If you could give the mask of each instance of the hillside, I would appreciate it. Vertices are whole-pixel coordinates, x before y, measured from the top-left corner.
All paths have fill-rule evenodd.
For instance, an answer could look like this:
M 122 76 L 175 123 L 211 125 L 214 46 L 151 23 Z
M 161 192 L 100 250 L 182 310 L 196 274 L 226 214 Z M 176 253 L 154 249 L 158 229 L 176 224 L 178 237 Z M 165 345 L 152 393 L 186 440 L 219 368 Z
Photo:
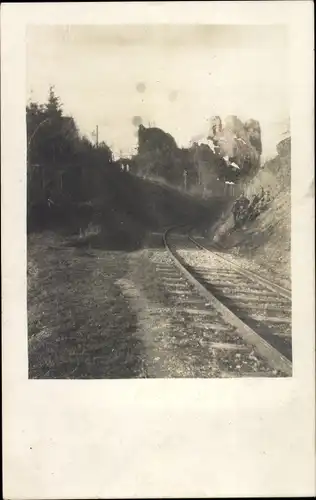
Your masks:
M 264 270 L 269 272 L 270 276 L 276 278 L 286 286 L 290 287 L 291 257 L 290 259 L 291 239 L 291 197 L 290 193 L 291 181 L 291 141 L 289 137 L 277 144 L 277 156 L 265 163 L 252 180 L 243 185 L 244 193 L 249 200 L 256 194 L 269 192 L 270 201 L 254 220 L 245 220 L 239 228 L 235 227 L 232 211 L 232 202 L 228 205 L 226 210 L 212 231 L 212 238 L 225 249 L 230 252 L 253 261 Z
M 40 232 L 50 230 L 64 235 L 68 240 L 70 236 L 73 244 L 83 246 L 87 245 L 106 249 L 132 250 L 141 247 L 148 231 L 157 231 L 169 225 L 185 223 L 210 217 L 210 203 L 200 198 L 187 195 L 169 187 L 140 178 L 126 172 L 114 171 L 111 174 L 107 173 L 99 187 L 96 197 L 84 202 L 72 202 L 57 204 L 50 207 L 42 205 L 35 209 L 31 217 L 33 225 L 29 224 L 29 233 Z

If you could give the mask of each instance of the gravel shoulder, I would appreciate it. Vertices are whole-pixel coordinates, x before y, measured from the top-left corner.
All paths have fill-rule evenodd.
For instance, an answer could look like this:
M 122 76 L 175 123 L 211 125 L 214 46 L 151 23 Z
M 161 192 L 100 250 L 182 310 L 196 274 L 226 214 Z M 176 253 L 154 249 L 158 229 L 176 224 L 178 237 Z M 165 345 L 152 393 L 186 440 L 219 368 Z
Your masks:
M 236 263 L 243 268 L 250 270 L 257 274 L 267 278 L 271 281 L 289 290 L 291 289 L 291 278 L 284 271 L 284 269 L 273 262 L 268 263 L 266 259 L 257 255 L 253 257 L 246 255 L 242 255 L 238 248 L 224 249 L 218 248 L 218 253 L 233 263 Z M 196 240 L 207 248 L 211 248 L 211 243 L 209 239 L 200 237 Z

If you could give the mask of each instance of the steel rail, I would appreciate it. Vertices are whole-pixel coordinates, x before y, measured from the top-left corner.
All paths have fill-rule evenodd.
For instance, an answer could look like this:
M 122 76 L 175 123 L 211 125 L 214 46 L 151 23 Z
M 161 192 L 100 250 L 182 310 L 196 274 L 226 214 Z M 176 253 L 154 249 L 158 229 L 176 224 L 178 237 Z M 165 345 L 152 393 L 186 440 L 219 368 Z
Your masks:
M 268 288 L 272 291 L 281 295 L 285 298 L 291 300 L 291 291 L 275 283 L 251 270 L 247 270 L 237 263 L 230 260 L 221 255 L 219 255 L 217 251 L 206 247 L 197 241 L 189 234 L 189 238 L 194 244 L 202 249 L 207 251 L 211 253 L 218 259 L 228 264 L 235 269 L 241 274 L 248 278 L 260 283 Z
M 280 371 L 288 376 L 292 376 L 292 363 L 276 349 L 266 341 L 262 337 L 246 324 L 218 299 L 201 283 L 191 274 L 186 267 L 184 260 L 172 250 L 171 246 L 168 242 L 168 237 L 171 231 L 181 226 L 174 226 L 167 229 L 163 236 L 163 240 L 165 247 L 174 263 L 180 271 L 199 293 L 202 296 L 218 310 L 224 318 L 227 321 L 233 326 L 237 328 L 238 332 L 245 342 L 253 346 L 259 355 L 266 360 L 272 369 Z M 184 224 L 180 227 L 183 228 Z

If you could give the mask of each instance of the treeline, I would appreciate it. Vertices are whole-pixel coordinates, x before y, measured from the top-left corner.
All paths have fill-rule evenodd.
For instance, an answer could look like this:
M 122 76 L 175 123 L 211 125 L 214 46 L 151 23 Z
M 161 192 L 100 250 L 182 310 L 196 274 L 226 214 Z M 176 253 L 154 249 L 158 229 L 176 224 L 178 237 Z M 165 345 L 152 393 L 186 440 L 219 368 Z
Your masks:
M 138 131 L 138 153 L 133 157 L 132 168 L 135 173 L 146 177 L 159 177 L 164 179 L 168 182 L 179 186 L 185 184 L 188 189 L 197 185 L 212 190 L 216 186 L 226 183 L 237 183 L 247 177 L 255 174 L 260 164 L 260 158 L 262 150 L 260 125 L 256 120 L 250 120 L 244 124 L 236 117 L 228 117 L 223 126 L 220 117 L 214 117 L 208 137 L 198 143 L 194 143 L 190 148 L 179 148 L 171 135 L 156 127 L 146 127 L 140 125 Z
M 32 101 L 26 106 L 27 145 L 28 202 L 29 208 L 43 204 L 50 200 L 54 203 L 60 204 L 75 201 L 86 201 L 97 195 L 100 190 L 100 183 L 105 172 L 118 170 L 118 166 L 114 160 L 111 149 L 103 142 L 97 145 L 93 145 L 90 140 L 80 134 L 73 117 L 65 115 L 60 99 L 55 93 L 54 88 L 50 87 L 47 103 L 41 104 Z

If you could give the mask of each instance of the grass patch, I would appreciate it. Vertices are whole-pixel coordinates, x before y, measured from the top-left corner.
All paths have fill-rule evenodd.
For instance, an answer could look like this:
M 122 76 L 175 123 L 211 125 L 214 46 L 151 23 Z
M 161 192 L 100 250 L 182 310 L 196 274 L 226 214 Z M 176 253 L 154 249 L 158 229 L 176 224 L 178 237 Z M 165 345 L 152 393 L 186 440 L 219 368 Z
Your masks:
M 29 239 L 28 243 L 29 263 L 29 271 L 36 270 L 28 279 L 28 326 L 29 348 L 29 377 L 34 378 L 112 378 L 138 377 L 144 375 L 142 342 L 135 334 L 137 323 L 137 319 L 116 281 L 123 276 L 127 268 L 126 256 L 105 252 L 101 260 L 98 252 L 89 253 L 73 248 L 63 246 L 64 241 L 61 237 L 45 234 Z

